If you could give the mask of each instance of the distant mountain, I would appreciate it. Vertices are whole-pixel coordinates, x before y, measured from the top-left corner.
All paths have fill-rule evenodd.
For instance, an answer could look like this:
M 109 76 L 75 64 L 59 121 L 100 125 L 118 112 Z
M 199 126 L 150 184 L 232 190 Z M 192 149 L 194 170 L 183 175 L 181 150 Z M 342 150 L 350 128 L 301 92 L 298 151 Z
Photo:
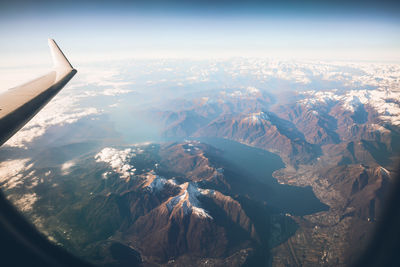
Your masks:
M 100 266 L 291 266 L 348 266 L 363 249 L 379 219 L 382 203 L 396 174 L 400 147 L 400 123 L 399 94 L 382 89 L 354 90 L 305 91 L 274 97 L 259 88 L 244 88 L 197 92 L 188 99 L 177 99 L 149 109 L 147 113 L 161 128 L 165 142 L 118 146 L 110 146 L 108 141 L 90 144 L 81 143 L 56 145 L 37 156 L 3 161 L 0 183 L 10 198 L 51 241 Z M 109 125 L 105 122 L 101 129 L 107 129 Z
M 273 260 L 275 266 L 285 266 L 303 263 L 307 265 L 343 266 L 354 260 L 363 247 L 368 241 L 368 237 L 374 226 L 385 194 L 396 172 L 400 146 L 400 111 L 396 97 L 399 93 L 377 90 L 325 91 L 308 91 L 299 93 L 283 104 L 270 102 L 259 105 L 254 103 L 262 103 L 262 98 L 241 101 L 247 105 L 242 110 L 238 104 L 230 104 L 231 98 L 224 98 L 223 105 L 227 106 L 232 105 L 235 109 L 222 109 L 210 116 L 206 113 L 201 113 L 196 105 L 188 106 L 180 112 L 201 115 L 203 119 L 201 124 L 190 124 L 183 120 L 172 120 L 164 133 L 166 137 L 201 138 L 222 138 L 232 140 L 279 154 L 287 166 L 273 174 L 281 183 L 302 186 L 311 186 L 314 192 L 321 201 L 329 206 L 331 210 L 302 217 L 292 217 L 299 225 L 298 235 L 291 237 L 288 242 L 274 249 Z M 203 110 L 215 100 L 211 98 L 202 104 Z M 187 134 L 177 134 L 181 128 L 191 129 Z M 159 112 L 160 119 L 168 113 Z M 327 236 L 333 232 L 337 233 L 333 236 Z
M 198 130 L 193 136 L 198 137 L 214 137 L 225 138 L 241 142 L 250 145 L 274 151 L 280 151 L 282 156 L 287 157 L 292 164 L 304 163 L 316 158 L 319 152 L 317 148 L 306 141 L 302 133 L 298 131 L 296 127 L 290 122 L 282 119 L 270 112 L 259 112 L 243 115 L 228 115 L 222 116 L 212 122 L 208 125 Z

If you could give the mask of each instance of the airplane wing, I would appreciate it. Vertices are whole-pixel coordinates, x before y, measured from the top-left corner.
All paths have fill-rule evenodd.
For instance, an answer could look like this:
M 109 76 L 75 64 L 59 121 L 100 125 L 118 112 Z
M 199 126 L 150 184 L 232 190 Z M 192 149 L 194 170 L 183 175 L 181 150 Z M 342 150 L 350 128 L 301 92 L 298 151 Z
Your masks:
M 53 70 L 47 74 L 34 80 L 17 87 L 8 90 L 0 95 L 0 146 L 5 142 L 20 129 L 46 105 L 70 80 L 77 72 L 72 66 L 67 59 L 56 43 L 53 39 L 49 39 L 48 41 L 54 65 Z

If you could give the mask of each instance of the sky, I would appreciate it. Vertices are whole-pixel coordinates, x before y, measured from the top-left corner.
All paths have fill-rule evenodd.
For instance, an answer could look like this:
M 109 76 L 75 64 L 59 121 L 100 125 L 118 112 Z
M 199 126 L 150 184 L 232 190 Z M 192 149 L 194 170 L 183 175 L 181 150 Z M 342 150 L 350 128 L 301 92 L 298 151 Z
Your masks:
M 155 0 L 139 1 L 75 1 L 26 1 L 0 1 L 0 68 L 26 66 L 31 64 L 45 65 L 51 62 L 47 46 L 47 38 L 54 38 L 69 57 L 72 62 L 84 62 L 125 59 L 130 58 L 192 58 L 267 57 L 293 59 L 377 61 L 381 62 L 400 62 L 400 4 L 395 1 L 312 1 L 235 1 L 197 1 L 189 0 L 159 1 Z

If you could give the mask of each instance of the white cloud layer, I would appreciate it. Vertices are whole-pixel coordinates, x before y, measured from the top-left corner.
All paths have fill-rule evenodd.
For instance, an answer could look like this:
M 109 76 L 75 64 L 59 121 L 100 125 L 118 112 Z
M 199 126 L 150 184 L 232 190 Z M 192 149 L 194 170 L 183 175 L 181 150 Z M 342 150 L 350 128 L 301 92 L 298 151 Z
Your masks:
M 129 163 L 131 158 L 136 156 L 134 149 L 129 148 L 122 150 L 114 149 L 116 148 L 107 147 L 102 149 L 99 153 L 95 155 L 96 162 L 104 162 L 108 164 L 112 169 L 115 173 L 119 174 L 120 178 L 124 179 L 128 179 L 135 174 L 136 169 Z M 108 176 L 106 175 L 103 177 L 105 178 Z
M 34 163 L 29 163 L 31 159 L 25 158 L 27 159 L 18 159 L 5 161 L 0 163 L 0 185 L 3 190 L 7 190 L 18 187 L 23 184 L 25 179 L 33 176 L 35 172 L 33 171 L 29 172 L 26 176 L 24 173 L 32 169 Z
M 53 126 L 62 126 L 66 124 L 71 124 L 76 122 L 80 119 L 91 115 L 95 115 L 101 113 L 98 109 L 91 107 L 78 107 L 76 97 L 60 95 L 55 98 L 25 126 L 4 144 L 7 146 L 26 148 L 26 145 L 47 132 L 47 129 Z
M 340 100 L 336 96 L 336 92 L 332 91 L 330 97 L 324 86 L 329 86 L 328 90 L 337 84 L 337 88 L 345 88 L 352 92 L 356 90 L 374 87 L 380 100 L 388 97 L 383 95 L 385 90 L 397 97 L 400 81 L 400 64 L 360 63 L 344 62 L 300 61 L 257 58 L 238 58 L 229 60 L 211 60 L 206 63 L 195 61 L 182 64 L 182 61 L 170 60 L 150 61 L 145 64 L 139 62 L 127 64 L 120 62 L 112 64 L 86 65 L 80 67 L 78 74 L 67 87 L 21 130 L 4 145 L 26 148 L 28 144 L 44 134 L 51 127 L 74 123 L 83 118 L 105 112 L 102 106 L 96 107 L 96 101 L 90 100 L 91 106 L 83 106 L 82 101 L 99 96 L 106 97 L 113 97 L 130 93 L 137 89 L 139 93 L 145 93 L 148 87 L 144 84 L 150 79 L 156 84 L 161 84 L 153 90 L 165 91 L 162 83 L 169 82 L 188 88 L 195 82 L 211 83 L 213 87 L 217 84 L 219 89 L 228 96 L 243 98 L 257 97 L 261 92 L 273 89 L 283 80 L 284 89 L 303 90 L 326 90 L 317 97 L 325 97 L 323 101 Z M 381 118 L 396 125 L 399 118 L 397 114 L 398 105 L 394 102 L 382 101 L 375 101 L 374 105 L 381 114 Z M 114 103 L 106 103 L 105 107 L 112 108 L 118 106 Z M 356 95 L 362 102 L 365 92 L 363 96 Z M 231 91 L 223 91 L 227 89 L 234 89 Z M 205 86 L 205 90 L 210 90 Z
M 65 162 L 63 165 L 62 163 L 61 170 L 63 175 L 66 175 L 70 173 L 70 169 L 75 165 L 75 161 L 69 161 Z
M 36 193 L 30 193 L 19 196 L 14 202 L 13 200 L 13 204 L 17 206 L 17 208 L 23 212 L 31 211 L 33 208 L 34 203 L 38 200 L 38 195 L 37 197 Z
M 58 95 L 36 115 L 33 119 L 4 144 L 7 146 L 14 147 L 27 148 L 27 144 L 33 141 L 37 138 L 45 134 L 50 127 L 57 126 L 62 126 L 66 124 L 72 124 L 85 117 L 96 115 L 104 111 L 92 106 L 82 106 L 80 101 L 86 98 L 103 95 L 104 96 L 116 96 L 132 92 L 132 90 L 123 88 L 133 83 L 131 82 L 121 81 L 115 77 L 119 74 L 117 69 L 93 68 L 84 67 L 74 79 L 64 88 L 62 92 Z M 94 88 L 94 90 L 86 90 L 89 88 Z

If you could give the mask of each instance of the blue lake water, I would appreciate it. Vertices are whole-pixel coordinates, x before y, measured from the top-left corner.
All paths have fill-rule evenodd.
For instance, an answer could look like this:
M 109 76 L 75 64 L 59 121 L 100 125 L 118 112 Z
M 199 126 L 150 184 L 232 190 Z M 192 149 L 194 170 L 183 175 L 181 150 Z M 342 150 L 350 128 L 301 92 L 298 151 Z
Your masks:
M 242 181 L 237 181 L 238 186 L 242 186 L 246 193 L 251 197 L 260 201 L 264 201 L 270 206 L 276 208 L 279 212 L 297 215 L 305 215 L 329 209 L 328 206 L 320 202 L 313 192 L 311 187 L 301 187 L 279 184 L 272 175 L 274 171 L 284 167 L 284 163 L 278 155 L 264 150 L 248 146 L 237 142 L 224 139 L 206 138 L 200 138 L 201 141 L 223 151 L 222 157 L 224 162 L 229 168 L 225 173 L 226 178 L 234 180 L 240 179 Z

